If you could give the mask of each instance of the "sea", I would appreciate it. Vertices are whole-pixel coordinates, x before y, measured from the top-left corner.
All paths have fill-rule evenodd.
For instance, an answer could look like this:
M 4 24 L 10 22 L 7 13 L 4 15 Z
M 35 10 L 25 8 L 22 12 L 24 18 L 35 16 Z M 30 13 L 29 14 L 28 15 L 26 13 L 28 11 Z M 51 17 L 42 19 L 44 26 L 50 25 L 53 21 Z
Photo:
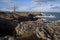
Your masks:
M 54 16 L 54 17 L 47 18 L 49 17 L 46 18 L 42 18 L 47 20 L 50 21 L 55 21 L 60 20 L 60 12 L 41 12 L 42 15 L 45 15 L 46 14 Z

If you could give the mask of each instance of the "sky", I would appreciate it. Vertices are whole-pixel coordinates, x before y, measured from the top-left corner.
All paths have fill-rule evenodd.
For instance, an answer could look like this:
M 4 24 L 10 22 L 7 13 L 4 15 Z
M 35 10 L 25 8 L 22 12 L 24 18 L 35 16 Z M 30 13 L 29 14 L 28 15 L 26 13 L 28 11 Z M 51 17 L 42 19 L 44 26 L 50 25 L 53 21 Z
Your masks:
M 60 12 L 60 0 L 0 0 L 0 10 L 7 11 L 13 11 L 15 5 L 16 9 L 16 11 L 21 11 L 28 12 L 32 11 L 33 12 Z

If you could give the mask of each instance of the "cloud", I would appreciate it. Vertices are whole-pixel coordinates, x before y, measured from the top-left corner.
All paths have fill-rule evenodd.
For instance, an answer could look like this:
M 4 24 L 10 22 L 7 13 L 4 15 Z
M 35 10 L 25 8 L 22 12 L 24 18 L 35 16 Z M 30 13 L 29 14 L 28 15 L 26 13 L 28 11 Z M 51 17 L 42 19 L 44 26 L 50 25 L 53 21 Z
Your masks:
M 0 2 L 5 2 L 6 3 L 11 1 L 13 0 L 0 0 Z
M 53 12 L 60 12 L 60 3 L 56 4 L 53 4 L 52 7 L 51 5 L 49 10 Z
M 51 7 L 51 9 L 60 9 L 60 6 L 54 6 L 56 7 Z
M 31 1 L 30 5 L 22 5 L 24 6 L 21 5 L 20 4 L 16 10 L 19 11 L 31 11 L 44 12 L 59 12 L 60 8 L 60 5 L 59 7 L 60 4 L 52 4 L 53 5 L 47 4 L 48 5 L 42 3 L 44 3 L 50 2 L 50 3 L 56 0 L 34 0 L 32 1 Z M 15 3 L 15 7 L 18 3 L 19 4 L 18 2 L 10 0 L 0 0 L 1 3 L 1 1 L 6 3 L 7 5 L 7 7 L 2 9 L 5 10 L 11 10 L 12 11 Z M 38 4 L 39 4 L 39 5 L 38 6 Z M 40 6 L 40 4 L 41 4 L 41 5 Z M 9 9 L 6 9 L 7 8 Z
M 49 5 L 45 6 L 47 5 L 39 6 L 33 6 L 35 5 L 31 6 L 21 6 L 16 10 L 19 11 L 28 11 L 39 12 L 59 12 L 60 9 L 57 9 L 57 7 L 56 8 L 56 9 L 51 8 L 57 6 L 59 6 L 59 4 L 56 4 L 52 6 Z
M 31 9 L 33 11 L 43 12 L 47 12 L 49 10 L 50 6 L 49 5 L 47 6 L 38 6 Z
M 17 9 L 21 10 L 27 10 L 29 8 L 26 6 L 21 6 L 21 7 Z
M 53 2 L 57 0 L 33 0 L 33 3 L 36 4 L 41 4 L 49 2 Z
M 0 2 L 4 2 L 6 5 L 5 4 L 6 7 L 2 9 L 6 10 L 4 9 L 13 10 L 14 6 L 17 6 L 18 2 L 11 0 L 0 0 Z
M 19 11 L 29 11 L 38 12 L 47 11 L 48 10 L 50 6 L 31 6 L 33 7 L 29 6 L 21 6 L 16 10 Z
M 56 4 L 52 6 L 51 9 L 60 9 L 60 4 Z
M 27 6 L 19 6 L 17 9 L 17 11 L 28 11 L 29 7 Z
M 36 2 L 47 2 L 54 1 L 56 0 L 36 0 Z

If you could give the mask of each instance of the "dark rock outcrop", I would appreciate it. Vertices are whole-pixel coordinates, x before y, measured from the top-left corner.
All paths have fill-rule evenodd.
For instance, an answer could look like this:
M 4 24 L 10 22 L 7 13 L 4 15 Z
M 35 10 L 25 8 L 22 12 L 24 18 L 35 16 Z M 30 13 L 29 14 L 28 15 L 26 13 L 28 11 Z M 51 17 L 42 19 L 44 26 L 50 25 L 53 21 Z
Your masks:
M 18 19 L 19 22 L 30 21 L 34 21 L 38 20 L 38 18 L 34 18 L 35 15 L 29 14 L 28 17 L 24 16 L 19 16 Z
M 4 36 L 11 35 L 12 37 L 14 29 L 17 25 L 17 23 L 13 21 L 2 18 L 0 18 L 0 36 Z

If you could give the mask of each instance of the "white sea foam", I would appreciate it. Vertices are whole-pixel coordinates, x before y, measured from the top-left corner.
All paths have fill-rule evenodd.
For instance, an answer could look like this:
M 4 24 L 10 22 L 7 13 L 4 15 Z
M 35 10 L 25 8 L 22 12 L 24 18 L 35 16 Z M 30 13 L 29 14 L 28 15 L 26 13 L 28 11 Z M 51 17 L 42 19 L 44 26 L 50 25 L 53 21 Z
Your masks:
M 46 14 L 42 13 L 40 14 L 44 15 Z
M 53 15 L 49 15 L 51 16 L 36 16 L 33 18 L 55 18 L 55 16 Z

